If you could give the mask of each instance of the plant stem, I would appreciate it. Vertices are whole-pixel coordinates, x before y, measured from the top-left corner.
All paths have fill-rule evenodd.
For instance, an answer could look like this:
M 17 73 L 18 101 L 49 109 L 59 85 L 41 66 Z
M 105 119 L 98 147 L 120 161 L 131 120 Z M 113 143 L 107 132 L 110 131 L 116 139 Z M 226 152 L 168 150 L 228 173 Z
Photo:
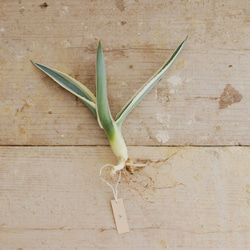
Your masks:
M 123 138 L 121 131 L 117 126 L 115 122 L 114 123 L 115 134 L 114 132 L 111 138 L 108 137 L 110 144 L 112 150 L 118 159 L 118 165 L 114 166 L 113 172 L 115 173 L 115 172 L 124 168 L 125 166 L 126 161 L 128 160 L 128 156 L 127 147 Z

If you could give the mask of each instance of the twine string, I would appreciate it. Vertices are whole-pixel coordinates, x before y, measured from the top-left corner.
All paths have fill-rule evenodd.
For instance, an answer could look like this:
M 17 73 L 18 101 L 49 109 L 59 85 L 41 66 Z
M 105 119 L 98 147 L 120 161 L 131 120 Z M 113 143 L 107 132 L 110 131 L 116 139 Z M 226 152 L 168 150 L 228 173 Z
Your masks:
M 113 192 L 114 197 L 116 202 L 118 203 L 118 185 L 121 179 L 121 169 L 119 172 L 119 176 L 115 186 L 114 188 L 113 185 L 112 185 L 102 177 L 102 173 L 103 169 L 109 166 L 114 167 L 114 165 L 110 164 L 106 164 L 101 167 L 99 175 L 101 180 L 111 188 Z

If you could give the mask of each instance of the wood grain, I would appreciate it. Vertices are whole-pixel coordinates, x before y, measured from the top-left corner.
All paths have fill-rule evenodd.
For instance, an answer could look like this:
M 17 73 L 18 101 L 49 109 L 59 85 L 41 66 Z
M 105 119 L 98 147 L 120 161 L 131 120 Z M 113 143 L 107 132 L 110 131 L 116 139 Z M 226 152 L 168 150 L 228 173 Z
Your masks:
M 84 249 L 129 249 L 133 250 L 144 249 L 154 250 L 169 249 L 250 249 L 250 174 L 249 170 L 250 156 L 250 83 L 250 24 L 249 1 L 181 0 L 172 1 L 160 0 L 96 0 L 86 1 L 74 0 L 56 1 L 20 0 L 12 1 L 2 0 L 0 10 L 0 211 L 0 249 L 36 250 L 45 249 L 77 250 Z M 119 197 L 123 198 L 131 233 L 124 235 L 117 235 L 110 204 L 113 192 L 99 179 L 99 169 L 105 163 L 116 163 L 104 134 L 99 128 L 93 116 L 81 102 L 40 72 L 30 63 L 30 59 L 58 69 L 76 78 L 95 92 L 95 64 L 98 41 L 102 41 L 107 70 L 108 92 L 112 114 L 116 114 L 141 85 L 146 82 L 171 54 L 187 34 L 190 38 L 183 51 L 167 74 L 127 118 L 123 126 L 123 133 L 129 148 L 129 155 L 137 164 L 146 164 L 143 168 L 132 169 L 133 174 L 124 171 L 119 188 Z M 184 145 L 192 145 L 195 147 L 180 147 Z
M 47 3 L 48 7 L 41 7 L 41 1 L 9 2 L 4 3 L 1 12 L 1 48 L 0 52 L 1 70 L 0 107 L 1 116 L 0 127 L 0 145 L 108 145 L 107 140 L 88 110 L 73 96 L 62 89 L 40 72 L 30 63 L 30 59 L 56 68 L 75 77 L 95 92 L 95 60 L 98 41 L 102 40 L 107 67 L 109 98 L 112 112 L 114 116 L 133 94 L 163 63 L 184 38 L 189 34 L 189 40 L 183 52 L 171 69 L 127 119 L 124 124 L 124 135 L 128 145 L 250 145 L 249 94 L 250 64 L 249 41 L 249 16 L 248 1 L 228 1 L 224 4 L 213 1 L 178 1 L 166 3 L 162 1 L 144 1 L 143 4 L 136 1 L 90 1 L 83 6 L 80 1 L 65 1 L 61 3 Z M 224 93 L 229 86 L 233 91 Z
M 132 159 L 137 162 L 143 159 L 146 165 L 143 169 L 136 171 L 134 175 L 123 174 L 122 181 L 119 186 L 119 197 L 123 198 L 130 228 L 130 234 L 118 236 L 116 230 L 110 204 L 112 197 L 112 191 L 99 178 L 99 168 L 106 163 L 115 163 L 108 147 L 0 147 L 1 172 L 0 188 L 1 192 L 0 201 L 1 205 L 0 216 L 1 225 L 0 234 L 0 249 L 124 249 L 128 246 L 132 249 L 243 249 L 248 249 L 250 245 L 250 235 L 249 231 L 250 219 L 250 180 L 249 176 L 250 148 L 244 147 L 130 147 L 129 152 Z

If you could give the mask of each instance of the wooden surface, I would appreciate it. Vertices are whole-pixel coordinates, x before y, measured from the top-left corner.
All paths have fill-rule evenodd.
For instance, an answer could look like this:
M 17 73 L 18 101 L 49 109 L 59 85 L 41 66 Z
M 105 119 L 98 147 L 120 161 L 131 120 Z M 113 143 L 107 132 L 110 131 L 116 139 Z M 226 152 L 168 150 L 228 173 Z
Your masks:
M 17 249 L 21 250 L 36 249 L 173 249 L 250 249 L 250 140 L 250 14 L 249 1 L 182 0 L 172 1 L 158 0 L 56 1 L 18 0 L 12 1 L 2 0 L 0 7 L 0 214 L 0 249 Z M 94 117 L 82 103 L 39 71 L 30 63 L 30 59 L 58 69 L 76 78 L 95 92 L 95 64 L 98 41 L 102 41 L 107 70 L 108 91 L 111 110 L 114 116 L 131 96 L 164 62 L 187 34 L 190 38 L 183 51 L 167 74 L 127 118 L 123 127 L 123 133 L 129 149 L 129 155 L 136 163 L 146 162 L 145 167 L 132 174 L 124 173 L 119 187 L 120 195 L 124 201 L 130 228 L 130 234 L 117 235 L 110 205 L 113 193 L 99 178 L 99 169 L 105 163 L 116 163 L 104 134 L 99 128 Z
M 146 167 L 132 175 L 123 176 L 119 190 L 124 202 L 130 228 L 130 233 L 122 235 L 117 235 L 111 210 L 110 201 L 112 197 L 111 190 L 98 178 L 99 166 L 116 159 L 110 157 L 110 149 L 106 147 L 1 147 L 1 177 L 0 181 L 1 195 L 1 209 L 0 213 L 1 227 L 1 249 L 144 249 L 248 249 L 250 245 L 250 177 L 249 173 L 250 153 L 250 147 L 187 147 L 183 148 L 149 147 L 129 147 L 129 154 L 135 159 L 143 159 L 148 161 Z
M 51 1 L 46 8 L 39 6 L 42 1 L 4 1 L 1 7 L 1 48 L 0 52 L 1 72 L 1 83 L 0 96 L 2 117 L 0 131 L 1 145 L 108 145 L 107 140 L 88 110 L 73 96 L 69 94 L 40 72 L 30 63 L 29 59 L 54 67 L 71 75 L 95 91 L 95 64 L 98 41 L 102 41 L 106 59 L 109 97 L 112 113 L 116 114 L 131 96 L 163 63 L 183 39 L 189 34 L 189 40 L 177 61 L 168 73 L 126 120 L 124 124 L 124 135 L 128 145 L 250 145 L 250 128 L 250 83 L 249 58 L 250 30 L 248 1 L 228 1 L 217 3 L 217 1 L 142 1 L 84 1 L 67 1 Z M 94 135 L 90 140 L 89 135 Z

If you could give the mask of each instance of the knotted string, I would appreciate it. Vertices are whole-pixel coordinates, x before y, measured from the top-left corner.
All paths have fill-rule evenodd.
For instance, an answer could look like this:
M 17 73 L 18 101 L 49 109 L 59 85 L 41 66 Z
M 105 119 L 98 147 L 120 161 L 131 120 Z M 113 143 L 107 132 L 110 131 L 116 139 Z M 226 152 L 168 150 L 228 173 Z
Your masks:
M 110 164 L 105 164 L 105 165 L 101 167 L 99 175 L 100 175 L 100 179 L 105 183 L 112 189 L 114 197 L 116 202 L 118 202 L 118 185 L 121 179 L 121 169 L 119 172 L 119 176 L 115 186 L 115 188 L 108 182 L 102 177 L 102 172 L 104 168 L 109 166 L 114 167 L 114 165 Z

